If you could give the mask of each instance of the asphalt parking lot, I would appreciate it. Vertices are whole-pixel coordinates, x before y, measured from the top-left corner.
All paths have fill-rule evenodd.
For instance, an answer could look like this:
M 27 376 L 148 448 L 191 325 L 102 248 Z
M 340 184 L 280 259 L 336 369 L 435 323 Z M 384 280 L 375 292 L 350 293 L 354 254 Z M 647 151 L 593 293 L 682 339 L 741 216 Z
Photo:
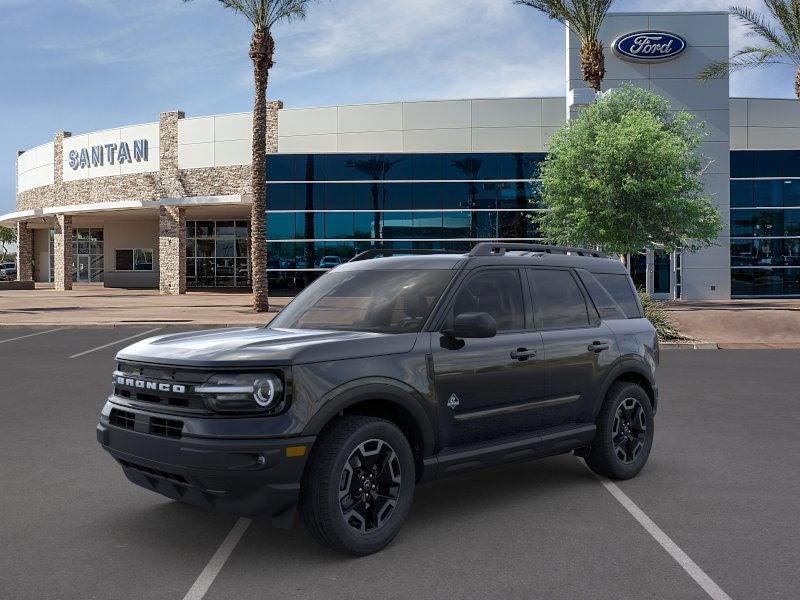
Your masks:
M 203 598 L 323 598 L 327 599 L 450 598 L 636 599 L 643 598 L 785 599 L 799 597 L 797 570 L 800 553 L 800 385 L 800 351 L 745 350 L 713 351 L 670 350 L 663 353 L 659 377 L 662 392 L 655 445 L 648 465 L 637 479 L 616 484 L 626 497 L 709 578 L 721 593 L 704 590 L 663 546 L 579 460 L 568 455 L 440 480 L 418 487 L 409 521 L 393 544 L 381 553 L 361 559 L 342 557 L 317 546 L 299 523 L 290 531 L 276 530 L 261 522 L 251 523 L 208 588 Z M 152 327 L 105 329 L 0 329 L 0 598 L 185 598 L 238 521 L 174 502 L 132 485 L 95 440 L 94 426 L 109 386 L 115 352 L 127 344 L 121 340 L 148 332 Z

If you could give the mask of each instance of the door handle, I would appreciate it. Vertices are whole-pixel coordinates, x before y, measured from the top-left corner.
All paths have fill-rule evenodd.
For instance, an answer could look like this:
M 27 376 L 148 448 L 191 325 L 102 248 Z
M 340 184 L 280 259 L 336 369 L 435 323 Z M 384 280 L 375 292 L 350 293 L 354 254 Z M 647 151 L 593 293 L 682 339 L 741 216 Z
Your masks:
M 527 358 L 536 356 L 537 352 L 536 350 L 529 350 L 525 348 L 519 348 L 516 350 L 511 352 L 510 355 L 511 358 L 521 361 L 527 360 Z
M 609 348 L 609 343 L 600 341 L 595 341 L 588 345 L 588 350 L 593 352 L 598 353 Z

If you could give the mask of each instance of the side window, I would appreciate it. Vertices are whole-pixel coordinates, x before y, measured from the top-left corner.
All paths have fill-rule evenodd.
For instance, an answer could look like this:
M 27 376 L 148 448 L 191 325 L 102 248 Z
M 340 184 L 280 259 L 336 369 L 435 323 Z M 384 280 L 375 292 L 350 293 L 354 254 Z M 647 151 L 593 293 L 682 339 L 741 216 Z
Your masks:
M 458 292 L 448 319 L 451 323 L 457 315 L 469 312 L 484 312 L 490 314 L 496 321 L 498 331 L 524 330 L 524 304 L 519 270 L 513 269 L 493 269 L 480 272 L 470 277 Z
M 565 270 L 534 269 L 528 271 L 534 285 L 532 292 L 542 322 L 539 325 L 541 329 L 562 329 L 588 327 L 590 323 L 585 299 L 577 283 L 570 272 Z
M 628 318 L 641 318 L 642 314 L 632 286 L 629 277 L 624 274 L 609 274 L 595 273 L 595 277 L 622 309 Z
M 605 320 L 622 320 L 627 319 L 625 312 L 602 285 L 597 280 L 593 274 L 579 268 L 576 272 L 583 283 L 600 315 Z

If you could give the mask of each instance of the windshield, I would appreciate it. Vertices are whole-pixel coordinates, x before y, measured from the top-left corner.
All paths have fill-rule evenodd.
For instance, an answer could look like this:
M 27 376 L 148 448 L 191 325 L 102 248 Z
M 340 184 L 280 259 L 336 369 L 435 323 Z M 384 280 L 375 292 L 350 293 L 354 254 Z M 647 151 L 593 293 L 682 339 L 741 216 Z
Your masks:
M 453 270 L 415 270 L 393 269 L 381 270 L 333 271 L 325 274 L 313 283 L 275 317 L 270 324 L 270 328 L 364 331 L 382 333 L 407 333 L 420 331 L 438 299 L 454 275 Z

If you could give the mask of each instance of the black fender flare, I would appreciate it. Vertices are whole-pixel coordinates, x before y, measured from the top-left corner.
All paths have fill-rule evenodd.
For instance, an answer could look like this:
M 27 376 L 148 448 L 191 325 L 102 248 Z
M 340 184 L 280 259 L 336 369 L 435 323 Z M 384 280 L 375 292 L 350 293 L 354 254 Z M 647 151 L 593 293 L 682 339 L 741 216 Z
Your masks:
M 383 378 L 367 378 L 347 383 L 332 390 L 323 396 L 319 403 L 320 409 L 307 423 L 302 435 L 317 435 L 338 413 L 360 402 L 380 400 L 394 404 L 407 411 L 414 420 L 419 431 L 422 443 L 423 456 L 427 457 L 433 454 L 435 443 L 434 429 L 431 418 L 423 407 L 424 400 L 421 394 L 410 386 L 398 380 Z
M 622 376 L 632 373 L 645 379 L 654 391 L 657 389 L 656 383 L 653 374 L 640 357 L 621 357 L 618 361 L 611 369 L 609 373 L 606 377 L 597 395 L 596 406 L 593 415 L 593 420 L 596 420 L 609 389 L 614 382 Z M 657 394 L 654 393 L 653 402 L 653 411 L 656 411 Z

